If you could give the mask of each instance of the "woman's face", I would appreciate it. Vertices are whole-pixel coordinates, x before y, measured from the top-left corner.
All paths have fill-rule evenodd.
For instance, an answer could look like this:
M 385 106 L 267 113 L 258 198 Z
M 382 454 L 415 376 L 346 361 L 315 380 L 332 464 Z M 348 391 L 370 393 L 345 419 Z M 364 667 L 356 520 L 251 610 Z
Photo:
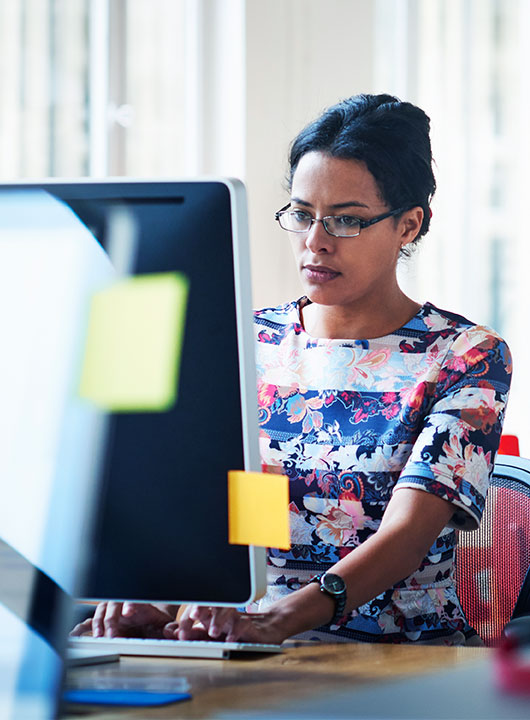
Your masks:
M 417 217 L 421 226 L 421 209 L 417 208 L 401 215 L 398 221 L 390 217 L 360 231 L 356 237 L 334 237 L 328 234 L 320 222 L 314 223 L 307 233 L 289 233 L 295 257 L 305 293 L 313 302 L 326 305 L 359 307 L 359 303 L 383 302 L 394 292 L 396 285 L 396 265 L 401 247 L 414 239 L 419 229 Z M 318 219 L 331 215 L 349 215 L 368 220 L 393 208 L 387 207 L 380 196 L 376 181 L 363 162 L 333 157 L 321 152 L 310 152 L 301 157 L 293 178 L 291 197 L 292 209 L 300 209 Z

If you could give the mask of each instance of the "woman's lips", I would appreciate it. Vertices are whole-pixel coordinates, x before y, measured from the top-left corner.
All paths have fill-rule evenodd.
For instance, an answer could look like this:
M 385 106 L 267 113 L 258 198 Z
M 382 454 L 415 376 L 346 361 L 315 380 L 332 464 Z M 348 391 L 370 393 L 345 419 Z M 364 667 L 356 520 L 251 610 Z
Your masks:
M 317 283 L 325 283 L 334 279 L 340 275 L 340 273 L 324 266 L 305 265 L 302 269 L 307 280 Z

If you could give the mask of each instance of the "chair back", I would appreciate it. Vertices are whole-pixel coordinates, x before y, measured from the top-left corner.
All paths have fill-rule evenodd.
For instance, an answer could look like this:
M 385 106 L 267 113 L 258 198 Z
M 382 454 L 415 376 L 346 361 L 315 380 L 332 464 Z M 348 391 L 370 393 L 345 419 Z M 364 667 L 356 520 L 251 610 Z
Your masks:
M 517 603 L 519 610 L 523 599 L 517 602 L 530 565 L 530 460 L 510 455 L 498 455 L 496 461 L 480 527 L 473 532 L 460 532 L 456 556 L 456 581 L 458 594 L 468 621 L 489 646 L 498 645 L 504 627 L 511 618 Z

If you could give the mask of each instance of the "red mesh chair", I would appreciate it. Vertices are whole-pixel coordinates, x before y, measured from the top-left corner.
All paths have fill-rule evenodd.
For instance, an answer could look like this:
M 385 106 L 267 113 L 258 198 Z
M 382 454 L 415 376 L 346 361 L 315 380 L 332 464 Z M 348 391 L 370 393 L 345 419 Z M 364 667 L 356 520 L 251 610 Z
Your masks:
M 468 620 L 490 647 L 499 643 L 504 626 L 512 617 L 517 602 L 517 614 L 530 610 L 521 594 L 525 577 L 530 569 L 530 460 L 510 455 L 498 455 L 481 524 L 478 530 L 471 532 L 460 532 L 459 542 L 456 554 L 456 577 L 458 594 Z

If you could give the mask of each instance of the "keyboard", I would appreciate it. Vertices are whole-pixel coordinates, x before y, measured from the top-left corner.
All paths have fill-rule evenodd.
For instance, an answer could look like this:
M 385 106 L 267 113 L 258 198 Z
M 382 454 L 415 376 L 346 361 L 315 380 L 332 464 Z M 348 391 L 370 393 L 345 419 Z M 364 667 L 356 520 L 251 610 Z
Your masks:
M 119 653 L 100 649 L 95 647 L 68 647 L 65 660 L 68 667 L 73 667 L 111 662 L 119 661 Z
M 68 648 L 91 648 L 94 652 L 109 651 L 123 655 L 163 657 L 186 658 L 228 659 L 233 656 L 242 653 L 276 653 L 283 652 L 282 645 L 261 643 L 209 641 L 190 641 L 163 639 L 114 637 L 115 638 L 82 636 L 80 637 L 68 637 Z

